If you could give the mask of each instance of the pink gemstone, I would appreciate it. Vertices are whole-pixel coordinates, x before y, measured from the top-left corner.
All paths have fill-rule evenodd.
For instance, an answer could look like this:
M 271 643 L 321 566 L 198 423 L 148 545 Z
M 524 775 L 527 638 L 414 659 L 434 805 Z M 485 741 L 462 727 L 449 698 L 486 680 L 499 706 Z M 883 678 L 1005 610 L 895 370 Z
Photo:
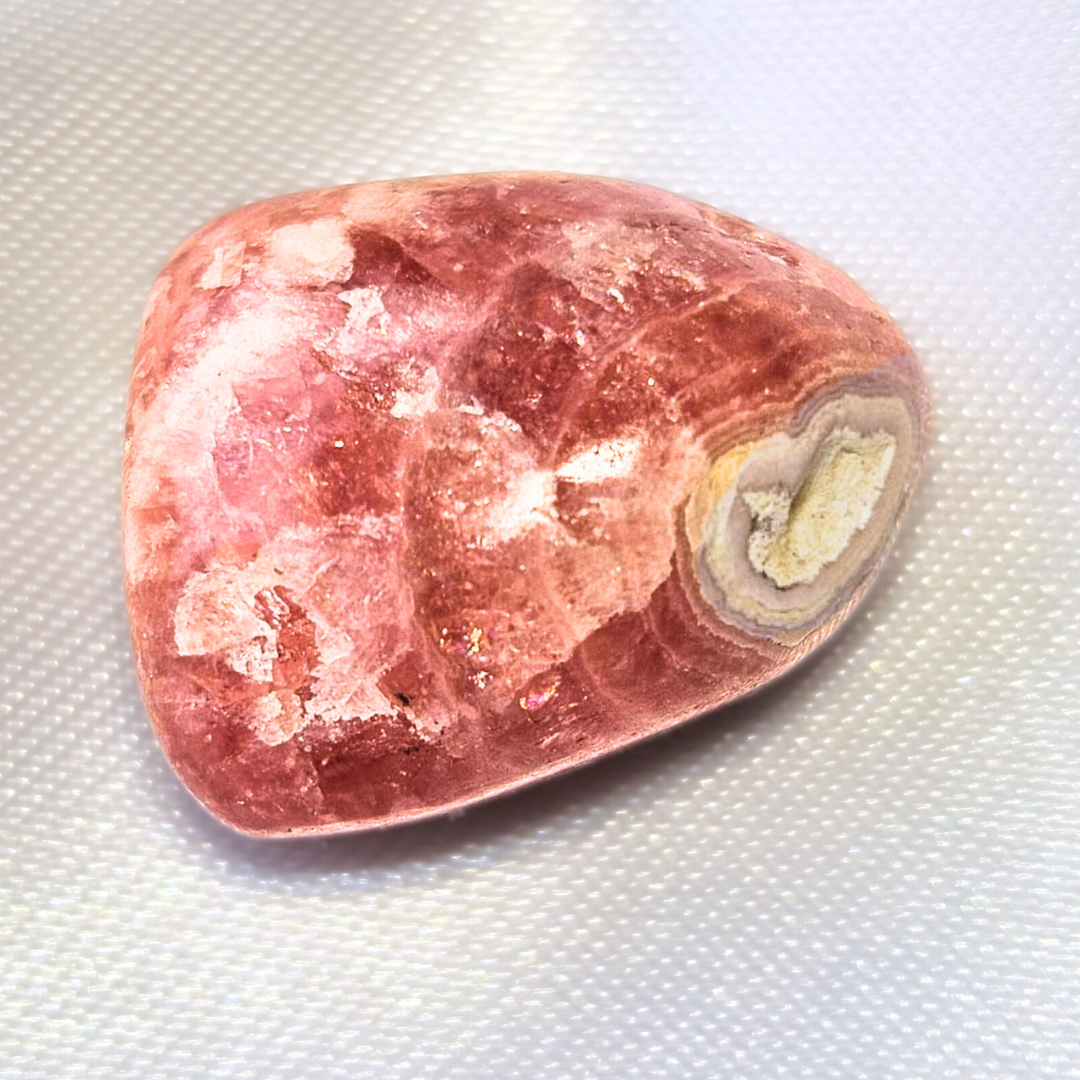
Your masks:
M 627 182 L 546 174 L 502 174 L 370 184 L 283 197 L 236 211 L 203 228 L 171 258 L 149 298 L 131 383 L 123 510 L 128 599 L 139 672 L 150 715 L 170 761 L 198 799 L 233 828 L 262 835 L 354 830 L 445 812 L 583 763 L 668 728 L 770 681 L 822 640 L 866 590 L 893 536 L 924 451 L 929 410 L 923 375 L 898 329 L 847 277 L 817 257 L 754 226 L 683 198 Z

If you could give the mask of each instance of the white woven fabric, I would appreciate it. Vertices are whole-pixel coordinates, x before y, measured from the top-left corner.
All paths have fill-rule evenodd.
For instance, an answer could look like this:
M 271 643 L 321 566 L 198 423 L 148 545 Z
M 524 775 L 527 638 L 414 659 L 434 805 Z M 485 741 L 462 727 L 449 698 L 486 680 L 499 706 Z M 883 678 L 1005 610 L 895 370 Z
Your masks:
M 200 1078 L 410 1080 L 817 1078 L 1019 1080 L 1080 1077 L 1080 597 L 1080 14 L 1072 0 L 932 3 L 794 0 L 784 3 L 462 0 L 363 3 L 112 0 L 0 0 L 0 1048 L 2 1080 Z M 741 214 L 829 257 L 860 281 L 904 326 L 927 368 L 936 398 L 932 458 L 898 548 L 871 597 L 832 644 L 775 688 L 640 749 L 454 819 L 366 837 L 277 843 L 240 839 L 207 818 L 170 772 L 147 724 L 133 673 L 121 590 L 117 503 L 125 388 L 140 310 L 161 262 L 189 231 L 218 212 L 275 193 L 365 179 L 502 168 L 564 169 L 652 182 Z

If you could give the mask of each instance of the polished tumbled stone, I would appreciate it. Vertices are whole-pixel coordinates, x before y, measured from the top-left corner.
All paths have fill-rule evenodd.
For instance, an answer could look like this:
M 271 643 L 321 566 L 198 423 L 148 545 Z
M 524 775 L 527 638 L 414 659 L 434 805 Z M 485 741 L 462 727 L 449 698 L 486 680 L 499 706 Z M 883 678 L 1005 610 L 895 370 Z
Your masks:
M 571 767 L 672 726 L 769 681 L 823 640 L 864 592 L 892 540 L 924 451 L 929 412 L 923 376 L 898 328 L 843 274 L 812 254 L 740 220 L 680 197 L 626 182 L 549 174 L 501 174 L 369 184 L 279 198 L 233 212 L 197 232 L 169 261 L 149 300 L 132 376 L 124 488 L 125 559 L 130 613 L 144 697 L 167 756 L 196 796 L 230 826 L 264 835 L 356 829 L 443 812 Z

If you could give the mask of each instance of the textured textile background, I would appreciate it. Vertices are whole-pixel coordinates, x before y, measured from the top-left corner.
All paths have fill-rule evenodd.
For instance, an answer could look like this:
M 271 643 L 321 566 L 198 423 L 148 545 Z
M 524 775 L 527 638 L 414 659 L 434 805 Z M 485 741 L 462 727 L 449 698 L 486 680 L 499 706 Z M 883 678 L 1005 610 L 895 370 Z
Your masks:
M 462 1079 L 823 1078 L 995 1080 L 1080 1077 L 1080 300 L 1080 11 L 1074 2 L 685 2 L 429 0 L 401 3 L 0 0 L 0 1078 Z M 899 546 L 869 600 L 828 648 L 772 689 L 640 749 L 457 818 L 366 837 L 279 843 L 240 839 L 206 817 L 173 777 L 150 732 L 135 683 L 121 592 L 117 501 L 125 386 L 141 307 L 161 262 L 193 227 L 230 207 L 277 193 L 356 180 L 499 168 L 556 168 L 653 182 L 749 217 L 837 261 L 901 321 L 929 371 L 937 407 L 931 461 Z

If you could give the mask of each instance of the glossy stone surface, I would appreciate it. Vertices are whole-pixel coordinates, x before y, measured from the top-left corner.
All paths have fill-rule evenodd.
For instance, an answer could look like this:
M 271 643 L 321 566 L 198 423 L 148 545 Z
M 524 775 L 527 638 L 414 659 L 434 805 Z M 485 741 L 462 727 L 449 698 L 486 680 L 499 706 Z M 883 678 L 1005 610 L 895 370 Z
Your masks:
M 745 222 L 676 196 L 624 182 L 547 174 L 503 174 L 361 185 L 279 198 L 231 213 L 198 231 L 168 262 L 150 297 L 132 374 L 122 517 L 129 607 L 139 672 L 149 711 L 168 758 L 197 797 L 231 827 L 266 835 L 358 829 L 442 812 L 563 770 L 668 728 L 773 679 L 823 639 L 865 591 L 893 536 L 924 451 L 929 412 L 923 375 L 898 329 L 847 277 L 815 256 Z

